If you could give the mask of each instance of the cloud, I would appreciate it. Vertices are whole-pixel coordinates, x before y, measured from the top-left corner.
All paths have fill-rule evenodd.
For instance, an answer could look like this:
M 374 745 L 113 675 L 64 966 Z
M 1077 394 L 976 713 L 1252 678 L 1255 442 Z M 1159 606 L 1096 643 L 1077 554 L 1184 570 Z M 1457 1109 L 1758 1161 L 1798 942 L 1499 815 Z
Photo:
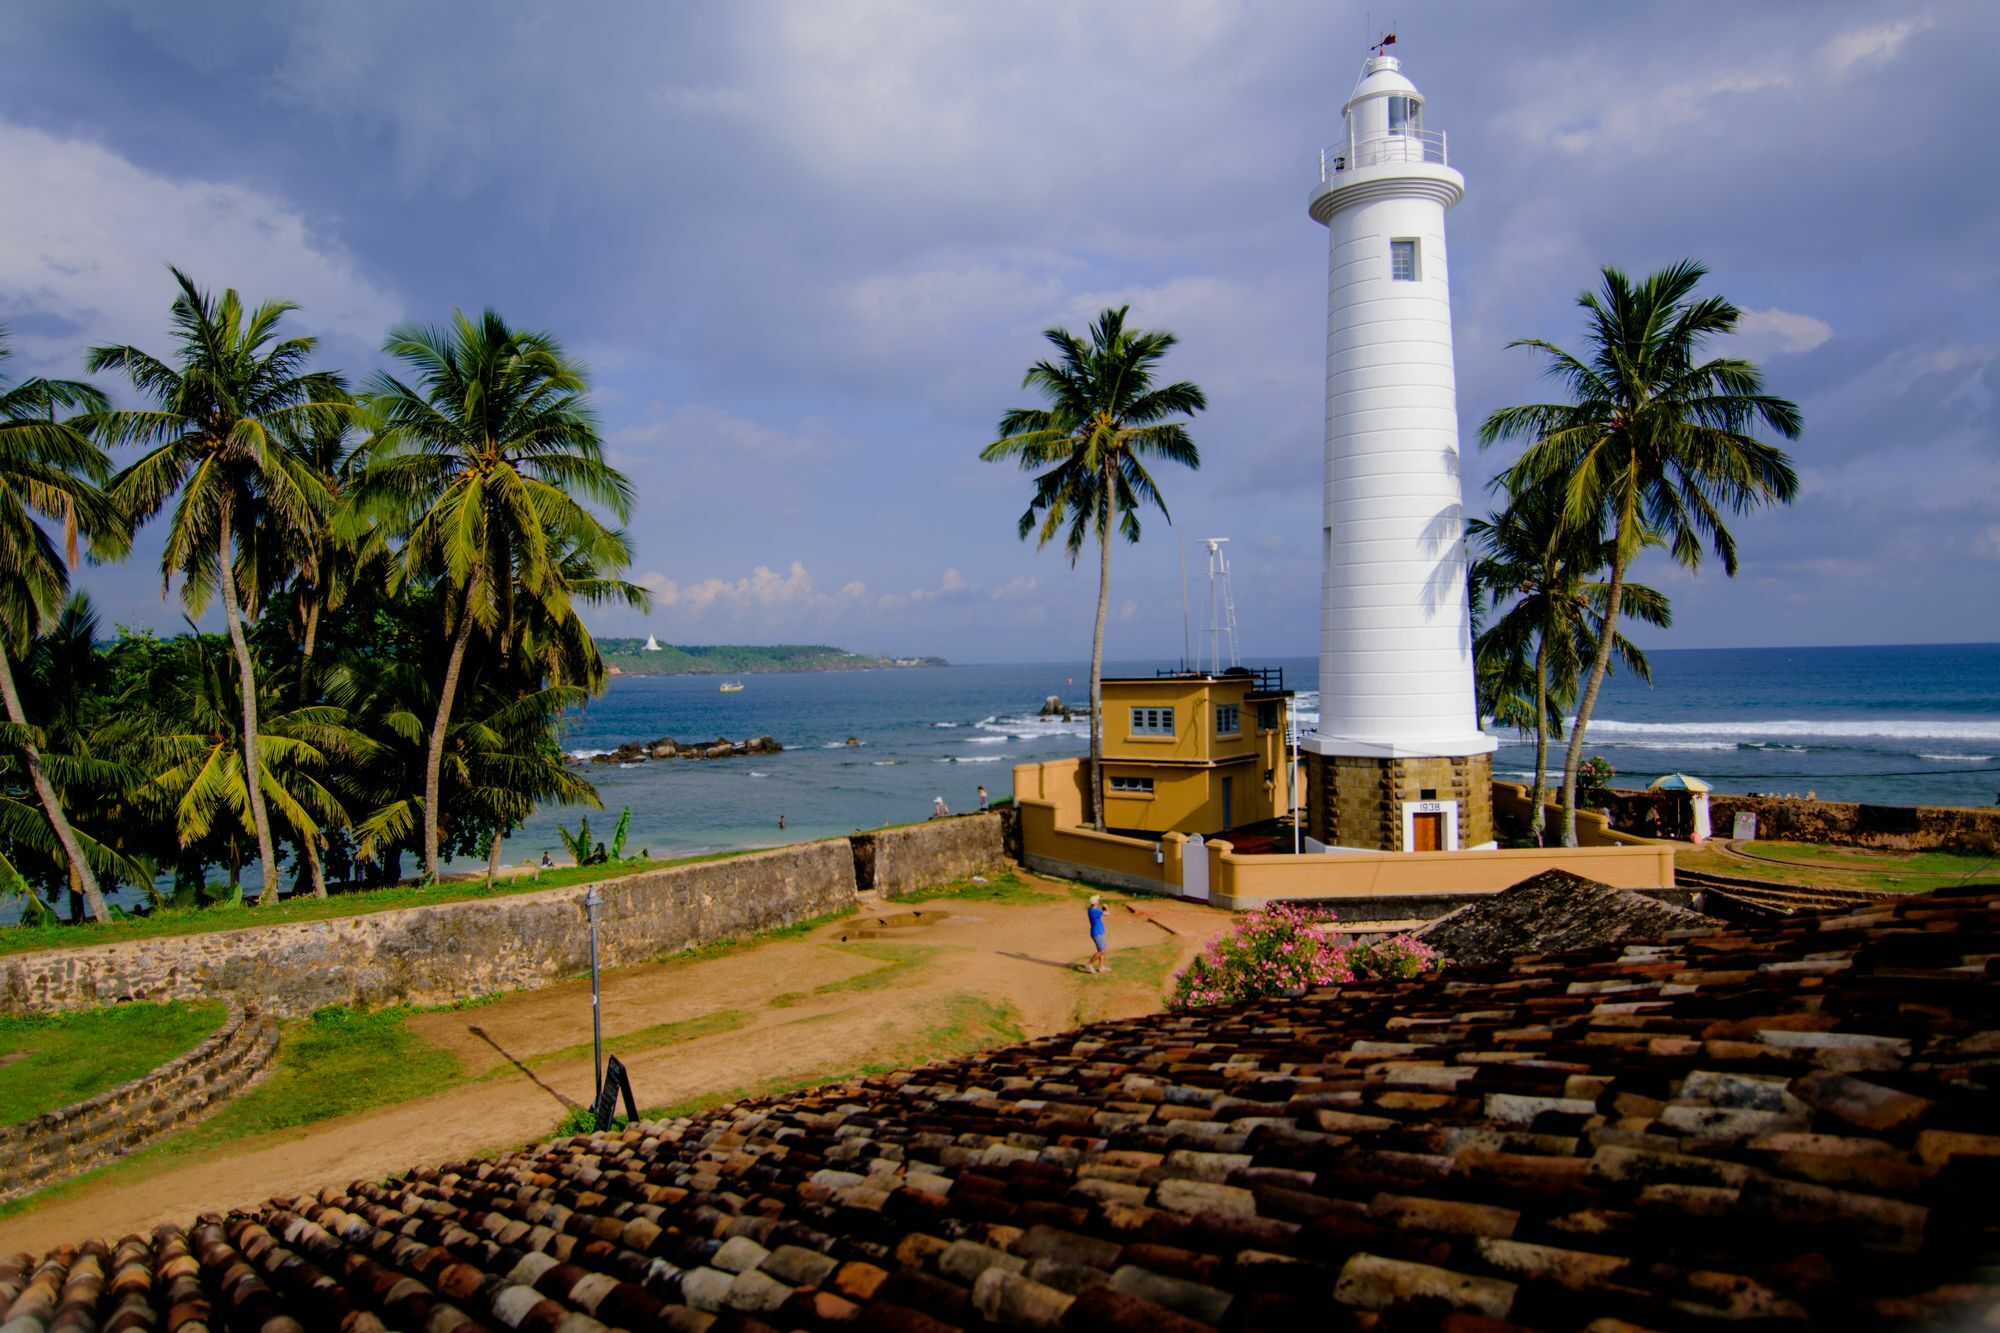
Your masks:
M 651 592 L 656 610 L 681 612 L 685 617 L 700 618 L 713 611 L 831 611 L 860 602 L 866 595 L 865 584 L 852 580 L 833 594 L 820 593 L 802 561 L 793 561 L 784 575 L 760 564 L 750 575 L 732 580 L 712 577 L 684 585 L 654 570 L 633 580 Z
M 1754 358 L 1760 355 L 1810 352 L 1827 342 L 1833 335 L 1833 328 L 1825 321 L 1813 316 L 1774 308 L 1761 310 L 1744 309 L 1737 326 L 1737 337 L 1743 341 L 1744 355 Z
M 623 462 L 661 462 L 739 477 L 770 467 L 791 467 L 830 460 L 852 451 L 853 445 L 822 420 L 810 419 L 791 431 L 735 415 L 720 407 L 698 404 L 680 407 L 669 413 L 655 403 L 648 420 L 614 430 L 607 441 Z
M 1933 20 L 1927 16 L 1914 20 L 1853 30 L 1835 35 L 1821 46 L 1819 56 L 1821 63 L 1833 74 L 1841 74 L 1863 61 L 1882 62 L 1893 58 L 1912 35 L 1932 28 Z
M 15 325 L 22 352 L 42 362 L 72 357 L 85 343 L 124 342 L 159 349 L 174 289 L 167 265 L 178 265 L 205 288 L 235 285 L 250 303 L 280 297 L 300 304 L 291 328 L 349 337 L 372 349 L 401 314 L 401 302 L 369 276 L 358 261 L 284 199 L 243 186 L 207 180 L 177 180 L 141 167 L 99 144 L 0 121 L 0 161 L 6 161 L 9 187 L 0 191 L 0 317 Z

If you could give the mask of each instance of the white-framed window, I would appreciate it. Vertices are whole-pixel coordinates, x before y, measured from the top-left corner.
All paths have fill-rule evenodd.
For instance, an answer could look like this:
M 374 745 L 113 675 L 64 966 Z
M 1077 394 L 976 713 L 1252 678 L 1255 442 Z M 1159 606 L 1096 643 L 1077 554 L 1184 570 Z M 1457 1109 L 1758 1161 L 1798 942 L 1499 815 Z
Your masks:
M 1130 709 L 1131 716 L 1130 733 L 1135 736 L 1174 736 L 1174 709 L 1170 707 L 1134 707 Z
M 1418 242 L 1414 239 L 1395 239 L 1390 242 L 1390 275 L 1393 280 L 1406 281 L 1419 281 Z
M 1241 730 L 1239 706 L 1233 704 L 1217 705 L 1216 714 L 1216 729 L 1218 735 L 1238 735 Z
M 1113 792 L 1151 795 L 1154 791 L 1154 779 L 1149 777 L 1110 776 L 1107 780 Z

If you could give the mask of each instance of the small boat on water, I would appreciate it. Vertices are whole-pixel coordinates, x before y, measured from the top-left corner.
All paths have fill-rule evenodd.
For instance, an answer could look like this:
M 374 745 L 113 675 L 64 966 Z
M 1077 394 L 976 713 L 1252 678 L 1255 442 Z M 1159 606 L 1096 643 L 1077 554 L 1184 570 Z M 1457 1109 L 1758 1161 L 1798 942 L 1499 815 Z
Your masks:
M 740 681 L 723 681 L 719 686 L 719 692 L 728 693 L 742 692 L 745 688 L 744 684 Z

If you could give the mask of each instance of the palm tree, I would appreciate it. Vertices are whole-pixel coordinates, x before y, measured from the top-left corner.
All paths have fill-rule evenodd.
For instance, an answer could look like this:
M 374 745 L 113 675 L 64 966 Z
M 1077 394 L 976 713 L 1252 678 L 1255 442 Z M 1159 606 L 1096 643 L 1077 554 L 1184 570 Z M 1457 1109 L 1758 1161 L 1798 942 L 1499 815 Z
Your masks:
M 304 846 L 316 845 L 324 824 L 348 822 L 337 797 L 318 779 L 331 757 L 366 758 L 375 747 L 347 726 L 345 712 L 333 706 L 286 708 L 272 699 L 261 715 L 265 733 L 248 746 L 234 719 L 246 715 L 233 697 L 236 685 L 212 637 L 193 632 L 177 641 L 162 678 L 155 681 L 153 711 L 160 724 L 153 746 L 161 767 L 152 784 L 157 797 L 171 804 L 178 836 L 184 848 L 218 835 L 232 841 L 249 807 L 248 757 L 255 753 L 259 776 L 257 783 L 294 839 Z M 234 894 L 236 866 L 232 857 L 232 898 Z
M 106 438 L 149 448 L 115 480 L 111 494 L 136 521 L 151 517 L 179 494 L 162 557 L 163 588 L 181 574 L 183 602 L 196 615 L 219 590 L 238 673 L 246 772 L 262 773 L 256 670 L 244 629 L 245 603 L 238 590 L 239 571 L 251 571 L 249 531 L 263 524 L 266 539 L 308 541 L 329 504 L 325 482 L 297 442 L 349 410 L 345 384 L 337 373 L 305 369 L 317 346 L 313 337 L 278 338 L 278 324 L 296 305 L 271 300 L 246 313 L 236 290 L 227 289 L 219 301 L 200 290 L 185 273 L 171 270 L 180 290 L 171 307 L 177 367 L 130 346 L 95 347 L 85 362 L 91 371 L 121 371 L 154 407 L 106 413 L 101 419 Z M 279 880 L 264 786 L 252 781 L 247 794 L 262 875 L 261 903 L 276 899 Z
M 1798 481 L 1786 452 L 1747 433 L 1757 422 L 1791 440 L 1803 430 L 1797 405 L 1764 393 L 1761 372 L 1746 359 L 1702 356 L 1708 342 L 1735 329 L 1741 312 L 1722 297 L 1693 295 L 1707 269 L 1686 260 L 1635 284 L 1616 268 L 1604 268 L 1600 292 L 1582 292 L 1577 302 L 1588 314 L 1587 360 L 1539 338 L 1518 340 L 1509 346 L 1532 346 L 1550 357 L 1548 373 L 1566 388 L 1570 401 L 1503 408 L 1491 414 L 1481 428 L 1481 444 L 1519 437 L 1531 441 L 1505 477 L 1507 488 L 1518 495 L 1548 485 L 1561 491 L 1565 524 L 1578 530 L 1609 529 L 1611 548 L 1604 621 L 1569 739 L 1563 786 L 1564 846 L 1574 846 L 1576 774 L 1588 722 L 1609 666 L 1629 565 L 1651 537 L 1665 544 L 1673 559 L 1691 571 L 1700 565 L 1705 539 L 1732 577 L 1738 568 L 1735 544 L 1723 521 L 1725 512 L 1741 513 L 1763 504 L 1790 502 Z
M 1509 597 L 1515 599 L 1497 619 L 1475 635 L 1475 656 L 1480 678 L 1493 684 L 1492 714 L 1496 722 L 1534 732 L 1536 749 L 1531 825 L 1537 843 L 1542 842 L 1548 741 L 1563 734 L 1562 718 L 1601 636 L 1605 634 L 1609 584 L 1594 577 L 1610 565 L 1613 550 L 1600 531 L 1579 531 L 1563 525 L 1563 495 L 1549 487 L 1516 496 L 1496 518 L 1470 520 L 1467 539 L 1479 554 L 1472 565 L 1474 585 L 1498 610 Z M 1622 595 L 1624 613 L 1663 629 L 1672 623 L 1668 598 L 1652 588 L 1627 582 Z M 1615 651 L 1635 674 L 1650 682 L 1650 666 L 1642 651 L 1622 634 L 1613 634 Z
M 510 328 L 490 309 L 476 321 L 458 311 L 448 328 L 408 325 L 392 331 L 383 349 L 415 372 L 414 385 L 383 371 L 372 378 L 369 398 L 378 431 L 364 487 L 370 504 L 406 533 L 397 575 L 401 584 L 433 576 L 447 588 L 452 639 L 429 733 L 422 813 L 424 873 L 434 880 L 440 871 L 440 771 L 467 646 L 476 627 L 485 629 L 507 654 L 518 647 L 521 624 L 515 602 L 526 595 L 560 618 L 568 603 L 558 567 L 566 553 L 578 553 L 598 570 L 622 570 L 631 556 L 624 535 L 601 522 L 587 505 L 598 504 L 625 522 L 633 496 L 627 478 L 605 462 L 594 416 L 586 404 L 586 373 L 549 334 Z
M 0 696 L 29 784 L 92 919 L 108 920 L 108 909 L 84 847 L 69 822 L 43 762 L 42 740 L 27 721 L 8 657 L 25 653 L 36 634 L 53 618 L 68 596 L 69 572 L 77 560 L 80 534 L 100 556 L 122 554 L 129 536 L 125 522 L 100 488 L 111 472 L 108 456 L 72 421 L 58 418 L 60 413 L 101 412 L 106 402 L 97 389 L 79 382 L 34 378 L 11 384 L 0 377 Z M 64 541 L 60 548 L 43 523 L 60 524 Z M 12 354 L 0 329 L 0 363 Z
M 1204 392 L 1188 380 L 1154 386 L 1154 369 L 1179 339 L 1170 332 L 1126 329 L 1127 306 L 1104 310 L 1090 328 L 1088 343 L 1062 328 L 1048 328 L 1043 335 L 1060 352 L 1059 361 L 1038 361 L 1024 374 L 1023 387 L 1039 390 L 1049 406 L 1007 410 L 999 424 L 999 438 L 980 451 L 985 461 L 1011 460 L 1035 475 L 1035 491 L 1017 526 L 1022 539 L 1038 529 L 1038 548 L 1061 534 L 1072 567 L 1092 536 L 1100 547 L 1100 581 L 1091 655 L 1090 754 L 1091 814 L 1095 828 L 1104 829 L 1102 761 L 1102 659 L 1110 586 L 1111 535 L 1114 527 L 1131 543 L 1140 539 L 1140 505 L 1150 503 L 1172 520 L 1144 460 L 1159 459 L 1199 469 L 1199 452 L 1182 419 L 1206 408 Z

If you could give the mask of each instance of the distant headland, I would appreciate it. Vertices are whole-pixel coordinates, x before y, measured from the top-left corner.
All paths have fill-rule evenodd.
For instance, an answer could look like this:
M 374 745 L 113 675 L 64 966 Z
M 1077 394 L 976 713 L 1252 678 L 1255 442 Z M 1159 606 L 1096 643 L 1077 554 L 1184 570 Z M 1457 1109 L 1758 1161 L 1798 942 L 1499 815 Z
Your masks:
M 933 656 L 891 657 L 858 653 L 829 645 L 667 645 L 653 639 L 598 637 L 596 641 L 610 675 L 634 676 L 773 673 L 944 667 L 950 665 L 945 659 Z

